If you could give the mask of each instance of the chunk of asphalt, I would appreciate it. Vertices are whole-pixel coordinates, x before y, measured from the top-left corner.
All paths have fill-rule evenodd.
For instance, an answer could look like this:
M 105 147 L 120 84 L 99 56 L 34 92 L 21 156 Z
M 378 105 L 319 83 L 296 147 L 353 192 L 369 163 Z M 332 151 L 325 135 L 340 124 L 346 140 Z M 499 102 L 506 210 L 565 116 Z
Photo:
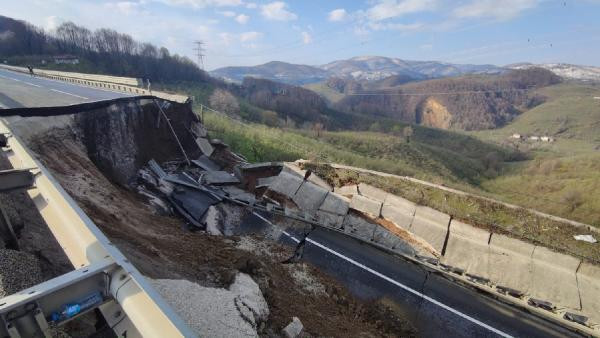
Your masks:
M 198 159 L 190 161 L 194 164 L 203 169 L 207 171 L 217 171 L 221 169 L 220 167 L 207 156 L 205 155 L 201 155 Z

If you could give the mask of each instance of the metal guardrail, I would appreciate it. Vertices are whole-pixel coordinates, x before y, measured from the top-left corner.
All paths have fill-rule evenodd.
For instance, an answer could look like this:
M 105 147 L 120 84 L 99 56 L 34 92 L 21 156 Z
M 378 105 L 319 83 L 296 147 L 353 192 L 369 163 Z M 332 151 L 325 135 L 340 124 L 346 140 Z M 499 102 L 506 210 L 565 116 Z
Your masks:
M 74 267 L 94 267 L 101 263 L 111 267 L 102 270 L 107 279 L 106 295 L 112 300 L 102 304 L 99 308 L 109 325 L 119 337 L 194 337 L 195 335 L 180 318 L 162 299 L 141 274 L 88 217 L 42 165 L 34 159 L 18 137 L 14 136 L 4 122 L 0 120 L 0 134 L 7 135 L 7 147 L 4 151 L 13 167 L 17 169 L 32 168 L 39 170 L 34 176 L 34 187 L 26 191 Z M 8 301 L 0 300 L 0 316 L 2 313 L 2 306 L 17 306 L 14 298 L 9 298 Z M 24 297 L 23 302 L 29 300 Z

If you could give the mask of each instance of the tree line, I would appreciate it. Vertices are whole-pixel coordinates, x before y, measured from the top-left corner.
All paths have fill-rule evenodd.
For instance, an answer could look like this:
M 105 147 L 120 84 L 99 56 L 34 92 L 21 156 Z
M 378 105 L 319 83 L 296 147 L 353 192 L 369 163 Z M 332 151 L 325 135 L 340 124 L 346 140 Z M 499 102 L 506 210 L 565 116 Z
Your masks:
M 0 58 L 15 60 L 26 58 L 31 61 L 31 56 L 48 57 L 60 55 L 72 55 L 81 59 L 82 63 L 87 62 L 93 64 L 92 71 L 99 73 L 107 73 L 113 75 L 143 78 L 148 78 L 156 82 L 195 81 L 209 81 L 209 76 L 187 57 L 171 54 L 166 47 L 158 47 L 150 43 L 136 41 L 129 35 L 107 28 L 103 28 L 93 31 L 70 22 L 65 22 L 54 30 L 48 31 L 25 22 L 6 17 L 0 16 Z

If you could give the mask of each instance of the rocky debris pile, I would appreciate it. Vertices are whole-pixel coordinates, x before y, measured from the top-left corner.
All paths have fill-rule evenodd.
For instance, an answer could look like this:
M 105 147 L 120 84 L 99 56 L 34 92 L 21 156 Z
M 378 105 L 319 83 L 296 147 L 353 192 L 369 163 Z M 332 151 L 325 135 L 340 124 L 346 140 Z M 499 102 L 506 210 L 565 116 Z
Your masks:
M 38 259 L 33 255 L 25 252 L 6 249 L 0 249 L 0 298 L 10 295 L 43 282 L 42 273 L 40 268 Z
M 269 311 L 267 304 L 258 286 L 249 275 L 239 272 L 228 289 L 204 287 L 186 280 L 153 280 L 152 283 L 154 287 L 161 295 L 200 337 L 258 337 L 257 331 L 260 331 L 268 319 Z

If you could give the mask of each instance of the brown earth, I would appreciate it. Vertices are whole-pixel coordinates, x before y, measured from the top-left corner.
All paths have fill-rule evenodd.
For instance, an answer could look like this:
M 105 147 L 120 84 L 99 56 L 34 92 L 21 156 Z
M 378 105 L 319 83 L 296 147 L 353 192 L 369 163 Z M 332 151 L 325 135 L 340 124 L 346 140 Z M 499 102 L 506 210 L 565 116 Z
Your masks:
M 227 287 L 238 270 L 250 274 L 259 285 L 272 313 L 266 326 L 260 333 L 264 335 L 277 335 L 295 316 L 299 317 L 309 335 L 346 337 L 351 336 L 415 336 L 415 330 L 392 306 L 380 303 L 365 303 L 356 299 L 342 286 L 332 278 L 309 266 L 307 271 L 321 284 L 325 286 L 326 296 L 307 292 L 291 277 L 289 268 L 280 262 L 292 255 L 292 249 L 268 241 L 262 240 L 269 249 L 252 252 L 238 248 L 242 237 L 229 237 L 211 236 L 199 232 L 193 233 L 184 229 L 182 220 L 176 218 L 156 215 L 146 203 L 136 194 L 110 182 L 89 159 L 83 146 L 77 142 L 71 131 L 63 130 L 54 130 L 33 140 L 30 146 L 40 156 L 43 163 L 95 223 L 132 262 L 142 273 L 151 278 L 186 279 L 210 287 Z M 241 210 L 238 215 L 247 211 Z

